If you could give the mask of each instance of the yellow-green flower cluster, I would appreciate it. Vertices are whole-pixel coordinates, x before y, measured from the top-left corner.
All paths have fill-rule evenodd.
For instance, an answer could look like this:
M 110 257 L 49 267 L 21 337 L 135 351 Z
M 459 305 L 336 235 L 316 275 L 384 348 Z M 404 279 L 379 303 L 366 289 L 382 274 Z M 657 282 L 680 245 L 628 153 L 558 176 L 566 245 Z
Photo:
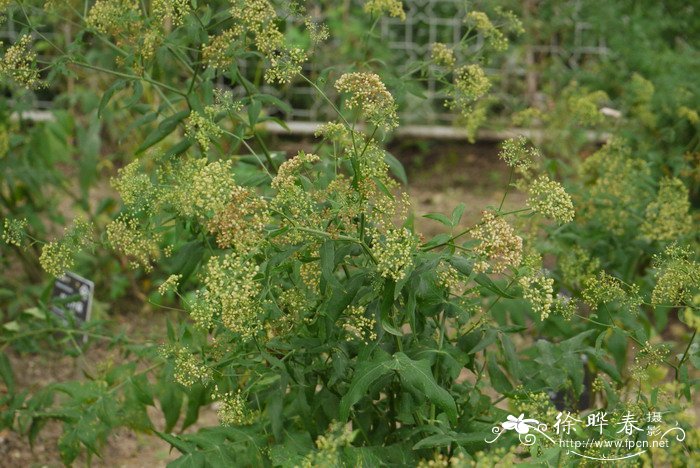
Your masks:
M 584 184 L 585 192 L 579 199 L 577 214 L 585 219 L 604 224 L 606 228 L 615 235 L 623 235 L 633 228 L 637 228 L 637 220 L 632 214 L 643 210 L 648 197 L 646 188 L 639 182 L 649 178 L 651 173 L 649 166 L 645 161 L 632 156 L 629 149 L 618 140 L 612 140 L 596 153 L 584 160 L 580 168 L 580 176 Z
M 551 309 L 553 313 L 561 315 L 565 320 L 569 320 L 577 313 L 578 309 L 578 305 L 577 300 L 571 297 L 563 295 L 560 292 L 555 299 Z
M 376 320 L 372 317 L 365 316 L 366 310 L 365 306 L 353 305 L 346 309 L 344 328 L 349 334 L 346 340 L 351 341 L 354 339 L 358 339 L 367 345 L 378 338 L 375 330 L 376 326 Z
M 270 21 L 274 20 L 277 16 L 274 8 L 270 1 L 266 0 L 240 0 L 235 2 L 230 11 L 231 16 L 236 20 L 240 21 L 245 27 L 253 31 L 259 31 Z
M 262 307 L 260 298 L 261 288 L 255 278 L 260 267 L 253 261 L 243 258 L 234 251 L 221 256 L 211 258 L 207 264 L 203 277 L 204 289 L 200 290 L 192 307 L 191 314 L 198 325 L 204 328 L 210 326 L 219 315 L 224 326 L 231 331 L 240 335 L 243 340 L 250 339 L 263 330 L 261 317 Z
M 265 73 L 265 80 L 271 83 L 276 82 L 282 84 L 288 83 L 301 72 L 303 62 L 307 59 L 306 51 L 297 47 L 288 47 L 283 34 L 275 23 L 278 16 L 273 5 L 267 0 L 238 0 L 229 11 L 236 24 L 227 36 L 236 36 L 241 35 L 245 37 L 246 33 L 251 33 L 254 37 L 255 47 L 269 60 L 269 66 Z M 216 62 L 227 62 L 221 59 L 221 55 L 228 56 L 224 43 L 218 43 L 210 55 L 217 56 Z M 316 40 L 323 36 L 323 29 L 315 29 Z
M 607 94 L 602 91 L 586 92 L 588 91 L 580 89 L 574 84 L 569 90 L 564 93 L 566 96 L 567 111 L 570 115 L 573 121 L 576 121 L 583 125 L 595 125 L 603 122 L 605 117 L 600 111 L 600 107 L 608 98 Z
M 529 187 L 529 197 L 526 204 L 534 211 L 539 213 L 546 217 L 554 220 L 561 224 L 571 222 L 574 217 L 574 208 L 571 198 L 566 192 L 564 188 L 559 182 L 551 180 L 546 175 L 542 175 L 532 182 Z
M 629 96 L 628 98 L 631 102 L 631 106 L 630 113 L 645 126 L 649 128 L 655 128 L 657 123 L 657 113 L 652 105 L 652 101 L 655 93 L 655 89 L 654 84 L 637 73 L 634 73 L 629 84 Z
M 479 11 L 472 11 L 467 14 L 465 21 L 474 27 L 487 41 L 492 48 L 497 51 L 505 51 L 508 47 L 508 40 L 502 32 L 494 26 L 486 13 Z
M 692 251 L 674 244 L 667 248 L 662 256 L 656 256 L 654 260 L 654 266 L 656 270 L 656 284 L 652 292 L 652 303 L 656 305 L 667 305 L 676 306 L 691 302 L 695 293 L 700 289 L 700 263 L 692 259 Z
M 488 91 L 491 87 L 491 83 L 484 71 L 478 64 L 470 64 L 455 69 L 453 75 L 453 84 L 448 91 L 449 100 L 445 104 L 448 108 L 459 111 L 461 123 L 466 127 L 468 141 L 473 142 L 478 128 L 486 118 L 486 113 L 488 109 L 488 101 L 481 99 Z
M 242 29 L 234 27 L 225 30 L 209 39 L 208 43 L 202 47 L 202 60 L 209 66 L 218 70 L 227 70 L 233 63 L 233 50 L 236 40 L 242 34 Z
M 252 424 L 258 416 L 257 412 L 250 410 L 247 403 L 240 390 L 236 392 L 228 392 L 221 394 L 217 386 L 212 396 L 215 400 L 220 400 L 217 412 L 220 423 L 224 426 L 244 426 Z
M 690 212 L 689 190 L 679 178 L 664 178 L 661 182 L 656 200 L 647 205 L 644 222 L 641 227 L 641 234 L 643 238 L 661 241 L 672 241 L 690 233 L 693 228 L 692 218 Z
M 631 374 L 635 379 L 643 381 L 649 379 L 649 373 L 662 364 L 663 364 L 669 351 L 664 345 L 653 345 L 647 341 L 644 346 L 635 357 L 634 364 L 631 369 Z
M 363 8 L 366 13 L 373 15 L 379 16 L 387 14 L 391 17 L 400 18 L 402 21 L 406 19 L 406 15 L 404 9 L 403 4 L 401 0 L 367 0 L 365 3 Z
M 503 142 L 499 156 L 508 166 L 516 169 L 523 174 L 527 174 L 529 170 L 535 165 L 535 161 L 541 159 L 541 153 L 534 147 L 529 147 L 527 143 L 527 139 L 522 135 L 516 138 L 512 138 L 508 139 Z
M 554 303 L 553 288 L 554 280 L 542 274 L 524 276 L 519 279 L 519 283 L 523 291 L 523 298 L 530 302 L 533 310 L 544 321 L 549 315 Z
M 289 84 L 293 78 L 301 73 L 303 64 L 308 58 L 306 52 L 302 49 L 297 47 L 281 48 L 269 53 L 267 57 L 270 63 L 269 67 L 265 70 L 265 80 L 269 83 Z
M 314 451 L 305 457 L 301 464 L 302 468 L 331 467 L 342 466 L 339 453 L 341 448 L 350 445 L 356 436 L 356 432 L 352 431 L 349 425 L 343 425 L 333 422 L 326 433 L 327 434 L 320 435 L 316 440 L 317 451 Z
M 7 125 L 0 124 L 0 159 L 4 158 L 8 153 L 10 149 L 10 136 L 11 134 L 9 130 Z
M 226 208 L 238 187 L 234 179 L 231 160 L 215 161 L 208 164 L 205 158 L 187 160 L 174 169 L 173 187 L 163 194 L 163 201 L 171 204 L 181 215 L 196 217 L 201 219 L 214 214 Z
M 22 35 L 16 43 L 7 48 L 0 62 L 0 79 L 11 82 L 28 89 L 35 89 L 43 87 L 44 85 L 40 78 L 36 63 L 36 54 L 31 47 L 31 36 L 27 35 Z
M 204 115 L 198 112 L 192 112 L 186 120 L 185 125 L 186 135 L 197 142 L 205 152 L 210 148 L 210 141 L 222 136 L 222 130 L 215 120 L 217 111 L 214 106 L 206 106 Z
M 86 20 L 88 26 L 103 34 L 107 35 L 118 36 L 122 34 L 130 34 L 139 29 L 139 25 L 133 20 L 139 16 L 139 4 L 138 0 L 97 0 L 88 13 Z
M 351 96 L 346 100 L 346 106 L 350 109 L 360 109 L 365 115 L 369 122 L 388 131 L 398 126 L 397 107 L 393 97 L 377 74 L 366 72 L 345 73 L 335 82 L 335 87 L 339 92 L 347 93 Z
M 505 23 L 505 28 L 509 31 L 517 35 L 524 34 L 525 32 L 522 22 L 516 14 L 509 10 L 504 10 L 502 7 L 498 6 L 495 9 L 496 14 L 498 15 L 503 23 Z
M 695 124 L 700 123 L 700 114 L 695 110 L 689 108 L 685 106 L 680 106 L 677 111 L 677 114 L 679 118 L 687 119 L 690 123 Z
M 176 274 L 172 274 L 159 286 L 158 290 L 159 294 L 164 295 L 168 294 L 169 292 L 173 292 L 177 290 L 179 283 L 182 278 L 182 275 Z
M 151 262 L 160 256 L 160 250 L 159 246 L 160 240 L 159 236 L 142 228 L 137 219 L 129 216 L 121 216 L 110 223 L 107 227 L 107 237 L 109 242 L 113 248 L 132 260 L 130 264 L 132 268 L 142 267 L 147 271 L 151 271 L 152 267 Z
M 559 257 L 559 267 L 561 271 L 563 279 L 570 284 L 576 286 L 582 285 L 585 279 L 595 275 L 600 269 L 600 260 L 591 256 L 589 252 L 576 244 L 567 248 Z
M 340 144 L 349 143 L 349 132 L 347 128 L 344 124 L 336 122 L 328 122 L 318 127 L 314 133 L 317 138 L 322 137 L 327 140 Z
M 405 278 L 406 273 L 413 263 L 413 254 L 418 245 L 418 241 L 414 235 L 406 228 L 400 229 L 388 229 L 382 239 L 378 234 L 374 234 L 374 242 L 371 250 L 377 262 L 376 266 L 380 275 L 385 278 L 390 278 L 397 282 Z
M 317 199 L 318 193 L 308 191 L 298 183 L 298 172 L 304 167 L 319 161 L 319 156 L 308 153 L 300 152 L 294 157 L 284 162 L 278 169 L 278 173 L 271 182 L 273 188 L 278 190 L 270 205 L 272 210 L 286 214 L 280 223 L 280 227 L 288 227 L 292 228 L 289 232 L 285 233 L 284 238 L 288 243 L 299 243 L 310 237 L 301 229 L 321 229 L 320 222 L 322 214 L 317 207 Z
M 462 277 L 458 270 L 453 266 L 445 261 L 441 261 L 438 266 L 437 271 L 437 276 L 438 284 L 454 293 L 459 288 L 462 283 Z
M 26 235 L 26 228 L 28 223 L 26 219 L 13 219 L 5 218 L 3 221 L 3 227 L 2 238 L 5 243 L 9 245 L 13 245 L 17 247 L 21 247 Z
M 443 43 L 433 43 L 431 49 L 431 59 L 436 65 L 440 66 L 451 67 L 455 65 L 456 61 L 454 50 L 453 50 Z
M 172 22 L 173 26 L 179 26 L 183 24 L 184 17 L 187 15 L 190 9 L 190 0 L 153 0 L 151 5 L 153 17 L 161 20 L 168 19 Z
M 264 241 L 265 227 L 270 222 L 270 216 L 267 202 L 262 198 L 258 196 L 250 189 L 244 187 L 236 186 L 232 192 L 230 202 L 222 209 L 216 212 L 207 224 L 207 230 L 216 235 L 218 247 L 223 248 L 234 247 L 240 252 L 248 252 L 254 250 Z
M 72 226 L 66 229 L 62 238 L 44 245 L 39 261 L 43 269 L 53 276 L 58 277 L 62 275 L 73 267 L 75 261 L 74 257 L 91 242 L 94 232 L 93 226 L 84 219 L 77 219 Z
M 152 182 L 150 177 L 143 169 L 139 160 L 134 160 L 126 166 L 118 170 L 118 177 L 110 179 L 111 184 L 119 193 L 124 203 L 135 212 L 151 209 L 153 205 L 158 199 L 160 193 L 158 189 Z
M 450 107 L 460 110 L 466 109 L 470 109 L 472 104 L 478 99 L 487 93 L 491 87 L 491 82 L 487 77 L 482 67 L 475 64 L 470 64 L 461 67 L 455 70 L 454 81 L 454 90 Z
M 474 453 L 475 462 L 470 464 L 470 468 L 490 468 L 498 466 L 517 466 L 520 462 L 520 457 L 518 453 L 516 453 L 517 445 L 514 443 L 510 450 L 503 447 L 498 447 L 487 452 L 481 451 Z
M 427 460 L 422 459 L 417 463 L 417 468 L 471 468 L 473 464 L 465 456 L 464 452 L 460 452 L 457 454 L 452 456 L 448 456 L 437 451 L 435 451 L 433 459 Z
M 491 268 L 492 273 L 502 273 L 509 267 L 514 268 L 518 267 L 522 261 L 523 239 L 515 233 L 514 229 L 502 218 L 489 211 L 485 211 L 481 222 L 474 230 L 473 237 L 480 242 L 473 250 L 481 259 L 475 263 L 474 268 L 475 272 L 484 272 Z
M 582 297 L 584 302 L 592 308 L 596 308 L 599 304 L 609 304 L 616 302 L 629 311 L 636 313 L 642 299 L 639 294 L 639 287 L 635 285 L 630 285 L 628 291 L 625 290 L 621 281 L 601 270 L 597 276 L 590 276 L 583 281 Z
M 300 276 L 304 284 L 307 288 L 313 292 L 317 293 L 319 291 L 321 275 L 321 270 L 319 262 L 304 262 L 300 267 Z
M 309 34 L 312 44 L 319 44 L 325 41 L 329 38 L 329 32 L 328 28 L 325 24 L 321 23 L 317 23 L 312 17 L 307 17 L 305 21 L 305 25 Z
M 208 383 L 211 379 L 211 370 L 185 348 L 180 347 L 175 352 L 174 372 L 175 380 L 182 385 L 189 388 L 198 383 Z
M 306 153 L 303 151 L 299 151 L 297 155 L 281 164 L 276 175 L 271 183 L 272 187 L 278 190 L 284 190 L 296 185 L 297 175 L 302 167 L 307 164 L 312 164 L 320 160 L 319 156 L 311 153 Z

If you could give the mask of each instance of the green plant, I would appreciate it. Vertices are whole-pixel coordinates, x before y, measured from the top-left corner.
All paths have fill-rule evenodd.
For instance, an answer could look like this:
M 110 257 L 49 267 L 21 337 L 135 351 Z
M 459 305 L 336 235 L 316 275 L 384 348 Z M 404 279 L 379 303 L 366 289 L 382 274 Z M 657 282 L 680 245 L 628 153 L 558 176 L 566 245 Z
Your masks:
M 133 362 L 100 372 L 89 384 L 61 383 L 35 395 L 8 395 L 5 423 L 34 435 L 46 419 L 63 420 L 62 456 L 65 463 L 74 462 L 81 446 L 96 454 L 112 428 L 122 426 L 154 432 L 183 454 L 173 466 L 277 465 L 292 466 L 466 464 L 503 456 L 538 463 L 577 463 L 563 448 L 543 441 L 524 452 L 513 432 L 489 446 L 492 428 L 506 421 L 510 412 L 548 417 L 558 413 L 549 392 L 558 393 L 558 406 L 576 412 L 586 394 L 618 417 L 661 409 L 682 420 L 694 385 L 690 367 L 698 365 L 694 334 L 669 357 L 647 315 L 650 311 L 688 310 L 689 325 L 697 327 L 698 262 L 691 251 L 673 247 L 656 260 L 657 284 L 631 267 L 626 277 L 617 268 L 637 258 L 606 243 L 592 257 L 584 245 L 559 261 L 553 274 L 548 256 L 567 242 L 580 242 L 597 218 L 585 210 L 610 197 L 609 180 L 625 175 L 633 188 L 643 187 L 646 170 L 613 144 L 606 149 L 607 164 L 585 166 L 579 213 L 563 186 L 544 167 L 542 156 L 523 138 L 506 141 L 500 155 L 512 171 L 501 204 L 484 210 L 482 219 L 466 229 L 458 228 L 465 206 L 459 203 L 450 214 L 431 213 L 424 216 L 444 226 L 445 233 L 424 240 L 413 228 L 408 199 L 400 187 L 406 176 L 399 162 L 382 148 L 382 142 L 398 124 L 396 100 L 370 65 L 362 62 L 340 75 L 327 70 L 314 80 L 300 73 L 309 52 L 294 41 L 300 32 L 288 24 L 305 23 L 312 36 L 321 37 L 295 3 L 272 4 L 267 0 L 249 0 L 227 4 L 174 1 L 101 0 L 82 9 L 57 4 L 61 12 L 81 27 L 71 50 L 55 59 L 58 70 L 88 69 L 109 77 L 98 109 L 121 103 L 134 113 L 134 157 L 111 181 L 123 200 L 121 212 L 102 229 L 80 220 L 42 250 L 42 263 L 52 274 L 65 271 L 85 246 L 99 250 L 108 245 L 129 265 L 155 277 L 160 287 L 148 299 L 156 304 L 185 308 L 192 323 L 170 328 L 159 358 L 150 344 L 115 343 L 154 363 L 140 370 Z M 240 61 L 257 63 L 267 84 L 280 87 L 295 79 L 306 80 L 335 113 L 335 119 L 318 129 L 319 146 L 314 153 L 300 152 L 290 159 L 268 148 L 258 125 L 272 118 L 280 101 L 240 71 Z M 478 121 L 489 83 L 478 63 L 459 63 L 438 46 L 435 55 L 455 109 Z M 640 231 L 658 241 L 692 241 L 682 185 L 671 179 L 662 183 L 657 206 L 649 215 L 669 222 Z M 40 327 L 35 334 L 72 330 L 47 319 L 48 302 L 9 328 L 6 343 L 25 339 L 24 327 Z M 196 420 L 200 406 L 217 400 L 221 426 L 172 435 L 186 397 L 185 428 Z M 472 14 L 469 18 L 501 48 L 504 36 L 483 15 Z M 525 189 L 530 197 L 522 208 L 505 212 L 504 201 L 513 187 Z M 157 399 L 166 418 L 165 427 L 156 427 L 144 410 Z M 399 1 L 370 1 L 369 11 L 398 12 Z M 626 372 L 628 341 L 642 347 L 631 372 Z M 642 199 L 625 189 L 619 195 L 639 210 Z M 88 55 L 83 51 L 96 43 L 112 52 Z M 668 368 L 675 374 L 654 392 L 647 385 L 662 381 Z M 19 12 L 29 27 L 28 2 L 19 2 Z M 141 89 L 127 106 L 121 91 Z M 635 227 L 609 214 L 605 222 L 619 221 L 624 232 Z M 5 361 L 1 373 L 9 388 L 13 379 Z M 342 99 L 329 97 L 330 82 Z M 146 377 L 158 369 L 154 384 Z M 221 79 L 234 89 L 218 87 Z M 686 444 L 693 451 L 696 437 Z

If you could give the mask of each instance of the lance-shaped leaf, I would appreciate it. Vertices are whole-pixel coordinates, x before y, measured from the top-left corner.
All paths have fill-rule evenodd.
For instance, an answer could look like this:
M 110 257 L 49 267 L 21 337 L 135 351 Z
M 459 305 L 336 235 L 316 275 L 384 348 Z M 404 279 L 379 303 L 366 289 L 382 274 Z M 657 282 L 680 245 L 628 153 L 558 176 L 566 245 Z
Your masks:
M 457 416 L 457 409 L 455 401 L 448 391 L 441 387 L 436 381 L 432 373 L 430 361 L 426 359 L 416 361 L 411 359 L 405 353 L 399 352 L 394 355 L 394 358 L 398 364 L 398 371 L 403 381 L 407 384 L 421 391 L 433 403 L 444 411 L 452 422 L 456 424 Z

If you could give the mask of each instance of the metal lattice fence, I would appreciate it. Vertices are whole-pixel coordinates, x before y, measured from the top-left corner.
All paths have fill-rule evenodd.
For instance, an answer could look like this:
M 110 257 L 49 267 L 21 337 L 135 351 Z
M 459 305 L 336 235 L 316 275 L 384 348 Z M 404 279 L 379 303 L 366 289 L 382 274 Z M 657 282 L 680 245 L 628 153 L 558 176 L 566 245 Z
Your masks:
M 487 73 L 496 78 L 493 92 L 497 98 L 504 100 L 533 99 L 528 94 L 538 93 L 536 64 L 551 59 L 566 63 L 568 67 L 575 68 L 585 60 L 594 60 L 609 53 L 604 39 L 595 34 L 590 25 L 580 18 L 582 0 L 569 0 L 552 4 L 565 6 L 566 16 L 565 27 L 554 34 L 525 34 L 528 38 L 536 37 L 540 38 L 536 44 L 515 44 Z M 377 27 L 382 45 L 391 51 L 393 63 L 406 67 L 412 62 L 429 59 L 432 44 L 438 41 L 453 46 L 457 45 L 467 29 L 464 19 L 467 13 L 466 1 L 461 0 L 404 0 L 406 19 L 383 17 Z M 266 91 L 276 94 L 289 105 L 289 111 L 282 116 L 292 130 L 307 131 L 314 127 L 309 123 L 325 121 L 333 118 L 332 112 L 323 100 L 319 99 L 315 90 L 303 82 L 298 81 L 284 90 L 270 89 Z M 440 126 L 451 125 L 455 115 L 444 106 L 445 92 L 442 85 L 433 77 L 428 76 L 422 83 L 425 99 L 407 97 L 401 108 L 401 120 L 404 125 L 423 126 Z M 0 40 L 11 42 L 17 39 L 19 26 L 8 20 L 0 30 Z M 35 106 L 38 110 L 51 108 L 51 95 L 38 96 Z M 311 76 L 318 73 L 324 64 L 313 61 L 305 66 L 304 72 Z M 332 55 L 338 44 L 331 41 L 325 45 L 327 54 Z M 485 39 L 478 36 L 473 47 L 479 48 Z M 61 31 L 46 31 L 46 36 L 59 35 Z

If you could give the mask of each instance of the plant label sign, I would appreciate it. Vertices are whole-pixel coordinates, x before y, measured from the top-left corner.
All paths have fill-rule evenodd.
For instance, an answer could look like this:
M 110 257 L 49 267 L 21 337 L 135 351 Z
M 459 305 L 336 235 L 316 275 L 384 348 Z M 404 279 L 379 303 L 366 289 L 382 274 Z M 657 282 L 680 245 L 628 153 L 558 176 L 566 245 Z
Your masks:
M 52 293 L 52 302 L 57 302 L 61 305 L 54 305 L 50 308 L 56 315 L 64 319 L 66 318 L 65 312 L 71 312 L 76 322 L 81 323 L 85 322 L 89 319 L 91 311 L 94 286 L 93 282 L 71 272 L 66 272 L 64 275 L 56 279 Z M 70 300 L 65 298 L 75 298 Z

